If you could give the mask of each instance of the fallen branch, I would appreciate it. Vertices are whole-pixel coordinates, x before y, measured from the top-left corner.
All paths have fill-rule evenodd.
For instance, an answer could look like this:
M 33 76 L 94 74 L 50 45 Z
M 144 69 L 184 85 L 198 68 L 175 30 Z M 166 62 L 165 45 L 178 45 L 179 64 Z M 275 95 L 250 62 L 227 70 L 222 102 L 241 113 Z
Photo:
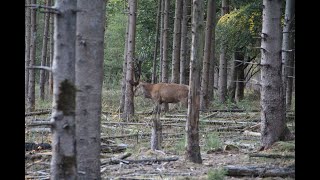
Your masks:
M 242 133 L 246 136 L 261 136 L 261 133 L 258 132 L 254 132 L 246 130 Z
M 245 167 L 229 165 L 224 167 L 227 171 L 227 175 L 230 176 L 248 176 L 253 177 L 251 176 L 258 177 L 256 176 L 263 177 L 295 177 L 295 168 L 289 167 L 291 168 L 273 167 L 269 167 L 249 166 Z
M 40 115 L 47 114 L 51 113 L 51 110 L 46 110 L 46 111 L 32 112 L 25 113 L 25 116 L 29 116 Z
M 257 153 L 256 153 L 249 154 L 249 157 L 257 157 L 272 158 L 295 158 L 295 156 L 293 155 L 289 155 L 273 154 L 267 154 Z
M 120 161 L 127 164 L 143 163 L 154 163 L 165 162 L 176 161 L 180 158 L 176 157 L 170 157 L 168 158 L 151 158 L 147 159 L 133 160 L 121 160 L 117 163 L 120 163 Z

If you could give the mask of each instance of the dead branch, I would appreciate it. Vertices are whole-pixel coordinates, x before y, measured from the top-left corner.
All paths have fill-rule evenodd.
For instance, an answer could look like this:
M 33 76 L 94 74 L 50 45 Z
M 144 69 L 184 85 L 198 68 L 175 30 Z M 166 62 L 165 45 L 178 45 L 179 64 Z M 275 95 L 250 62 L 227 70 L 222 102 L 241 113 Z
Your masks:
M 257 157 L 272 158 L 295 158 L 295 157 L 294 155 L 290 155 L 274 154 L 267 154 L 257 153 L 256 153 L 249 154 L 249 157 Z
M 248 136 L 261 136 L 261 133 L 251 131 L 245 130 L 243 133 L 243 135 Z
M 176 161 L 180 158 L 176 157 L 171 157 L 167 158 L 150 158 L 146 159 L 132 160 L 119 160 L 119 162 L 117 161 L 112 162 L 114 163 L 118 163 L 122 162 L 128 164 L 143 163 L 156 163 L 165 162 Z
M 43 66 L 29 66 L 26 68 L 31 69 L 39 69 L 46 70 L 50 72 L 52 72 L 52 71 L 51 67 Z
M 51 133 L 51 129 L 49 128 L 33 128 L 26 131 L 29 132 L 35 132 L 42 133 L 46 132 L 47 133 Z
M 29 124 L 27 124 L 25 125 L 29 127 L 38 126 L 52 126 L 52 122 L 50 121 L 33 121 Z
M 47 114 L 51 113 L 51 110 L 46 110 L 46 111 L 32 112 L 25 113 L 25 117 L 28 116 L 40 115 Z
M 268 177 L 295 177 L 295 168 L 289 167 L 291 168 L 285 167 L 287 168 L 277 167 L 269 167 L 249 166 L 237 166 L 229 165 L 224 167 L 227 171 L 227 175 L 230 176 L 248 176 L 253 177 L 251 176 Z

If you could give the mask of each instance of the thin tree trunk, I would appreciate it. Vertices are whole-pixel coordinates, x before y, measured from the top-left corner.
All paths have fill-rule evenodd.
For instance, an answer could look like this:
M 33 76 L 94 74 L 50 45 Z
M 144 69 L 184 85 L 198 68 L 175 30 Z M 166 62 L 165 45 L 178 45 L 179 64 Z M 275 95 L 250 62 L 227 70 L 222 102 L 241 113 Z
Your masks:
M 236 70 L 235 69 L 236 75 L 236 82 L 235 99 L 237 103 L 243 99 L 244 98 L 244 94 L 245 82 L 244 84 L 245 79 L 244 74 L 245 66 L 244 64 L 245 60 L 244 53 L 240 51 L 237 51 L 235 55 L 236 60 L 239 60 L 243 62 L 238 62 Z
M 228 88 L 228 97 L 230 98 L 231 102 L 234 102 L 235 98 L 236 91 L 237 79 L 237 74 L 238 66 L 241 64 L 235 60 L 239 60 L 236 58 L 236 52 L 233 53 L 232 63 L 231 61 L 231 65 L 230 78 L 231 76 L 230 82 Z
M 51 30 L 50 35 L 50 51 L 49 49 L 50 53 L 49 52 L 50 56 L 50 63 L 49 61 L 50 65 L 48 66 L 52 67 L 53 62 L 54 50 L 54 41 L 53 37 L 54 33 L 54 17 L 52 14 L 50 17 L 50 26 Z M 49 93 L 47 94 L 53 95 L 53 76 L 50 70 L 49 75 Z M 54 0 L 50 0 L 53 2 L 51 2 L 51 6 L 55 5 L 54 4 Z
M 163 56 L 163 40 L 164 24 L 164 0 L 161 0 L 161 8 L 160 25 L 160 43 L 159 41 L 160 47 L 160 56 L 159 73 L 159 82 L 162 81 L 162 72 Z
M 190 6 L 190 0 L 186 0 L 182 2 L 183 6 L 182 7 L 182 11 L 181 30 L 181 36 L 180 55 L 180 84 L 184 84 L 186 83 L 185 73 L 186 64 L 187 44 L 187 38 L 188 40 L 187 33 L 187 23 L 189 18 L 188 17 L 188 6 Z
M 123 112 L 124 110 L 125 102 L 126 86 L 126 81 L 127 65 L 127 55 L 128 41 L 128 37 L 129 23 L 130 17 L 129 19 L 129 14 L 128 12 L 126 31 L 125 41 L 124 58 L 123 64 L 122 68 L 123 68 L 122 74 L 121 91 L 120 108 L 120 112 Z M 129 13 L 129 7 L 127 4 L 127 9 Z
M 215 72 L 215 65 L 216 61 L 215 52 L 215 36 L 216 18 L 216 2 L 217 1 L 213 0 L 213 16 L 212 14 L 213 22 L 212 36 L 211 45 L 210 61 L 209 74 L 208 92 L 208 97 L 209 101 L 213 101 L 214 97 Z
M 31 9 L 31 32 L 30 51 L 30 59 L 29 66 L 33 66 L 35 65 L 36 51 L 36 35 L 37 27 L 36 23 L 37 23 L 36 19 L 37 15 L 36 17 L 37 10 L 35 9 Z M 34 69 L 29 69 L 29 77 L 28 90 L 27 109 L 29 111 L 33 111 L 35 108 L 35 73 Z M 36 0 L 32 0 L 31 3 L 31 4 L 35 4 L 37 3 Z
M 173 42 L 172 61 L 172 74 L 171 83 L 179 83 L 179 79 L 180 72 L 179 74 L 180 68 L 180 55 L 181 37 L 181 28 L 182 10 L 182 0 L 176 0 L 175 3 L 175 12 L 174 29 Z
M 100 126 L 101 120 L 101 100 L 103 76 L 104 48 L 104 34 L 106 11 L 106 0 L 77 0 L 77 8 L 79 11 L 77 14 L 77 28 L 76 32 L 77 36 L 76 43 L 76 66 L 75 64 L 77 94 L 76 95 L 76 130 L 77 170 L 84 173 L 77 173 L 77 179 L 101 179 L 100 174 L 100 153 L 101 149 L 100 144 L 100 136 L 101 130 Z
M 222 45 L 220 56 L 219 73 L 219 100 L 222 104 L 223 103 L 226 101 L 227 91 L 227 69 L 226 50 L 226 45 Z M 229 0 L 222 0 L 222 16 L 229 13 Z
M 156 31 L 155 46 L 153 60 L 153 68 L 152 79 L 152 83 L 157 83 L 157 56 L 158 52 L 159 38 L 160 22 L 160 16 L 161 4 L 161 0 L 158 0 L 158 5 L 156 21 Z
M 204 30 L 203 16 L 204 4 L 203 0 L 193 0 L 193 6 L 192 29 L 192 45 L 191 49 L 190 70 L 190 85 L 188 99 L 188 112 L 186 126 L 186 154 L 185 152 L 186 159 L 192 162 L 201 164 L 202 162 L 199 143 L 199 115 L 200 99 L 199 95 L 200 85 L 200 77 L 201 59 L 203 58 Z
M 286 105 L 286 109 L 291 109 L 292 92 L 293 76 L 293 65 L 294 67 L 293 58 L 293 54 L 294 52 L 292 51 L 293 47 L 293 37 L 292 30 L 294 17 L 295 7 L 295 0 L 286 0 L 285 19 L 283 30 L 283 36 L 282 49 L 285 51 L 282 51 L 282 65 L 283 63 L 282 69 L 285 92 Z
M 43 39 L 41 57 L 41 66 L 45 66 L 47 63 L 46 64 L 47 56 L 47 47 L 49 36 L 48 38 L 49 26 L 49 22 L 50 18 L 49 13 L 45 13 L 44 16 L 44 24 Z M 45 79 L 47 72 L 44 70 L 40 70 L 40 80 L 39 84 L 40 90 L 40 99 L 43 100 L 45 99 Z M 46 0 L 45 5 L 47 6 L 51 5 L 51 0 Z
M 164 22 L 163 29 L 163 51 L 162 68 L 162 78 L 161 82 L 163 82 L 167 83 L 168 81 L 168 34 L 169 26 L 168 28 L 169 20 L 168 22 L 169 16 L 169 0 L 164 0 L 164 17 L 163 24 Z M 168 103 L 163 103 L 163 108 L 165 112 L 167 112 L 169 108 Z
M 209 78 L 210 60 L 212 51 L 211 50 L 212 42 L 211 44 L 214 25 L 214 8 L 215 4 L 214 0 L 210 0 L 208 1 L 207 10 L 207 16 L 205 36 L 205 43 L 203 60 L 202 73 L 201 87 L 200 100 L 200 109 L 204 110 L 208 108 L 209 102 L 208 88 L 209 82 Z
M 261 49 L 261 103 L 261 123 L 262 121 L 261 130 L 261 150 L 267 149 L 275 142 L 281 140 L 287 140 L 292 138 L 292 135 L 286 125 L 285 114 L 285 104 L 283 96 L 283 90 L 281 72 L 281 41 L 282 37 L 281 28 L 281 1 L 275 1 L 263 0 L 262 32 Z
M 53 91 L 53 98 L 52 115 L 51 122 L 54 124 L 51 126 L 52 136 L 52 147 L 51 170 L 50 179 L 77 179 L 76 148 L 75 125 L 75 104 L 76 88 L 74 84 L 75 78 L 75 50 L 76 28 L 76 13 L 74 13 L 77 7 L 77 1 L 75 0 L 66 1 L 62 0 L 56 0 L 55 7 L 59 10 L 60 14 L 55 14 L 54 34 L 55 48 L 52 71 L 54 84 Z
M 156 111 L 155 117 L 153 117 L 152 121 L 152 125 L 151 142 L 151 149 L 154 150 L 159 150 L 161 149 L 162 139 L 162 125 L 160 119 L 160 104 L 157 104 L 156 107 L 155 111 Z
M 127 63 L 126 84 L 126 88 L 125 105 L 124 110 L 125 116 L 125 120 L 131 120 L 133 115 L 134 115 L 134 107 L 133 86 L 128 82 L 133 81 L 134 66 L 135 48 L 135 44 L 136 24 L 136 18 L 137 4 L 136 0 L 129 0 L 129 14 L 130 18 L 129 23 L 128 40 L 127 59 Z
M 25 105 L 27 102 L 28 92 L 29 74 L 29 70 L 27 67 L 29 66 L 30 62 L 30 48 L 31 30 L 31 11 L 29 7 L 26 7 L 25 12 L 25 29 L 26 27 L 25 34 Z M 25 5 L 27 5 L 31 4 L 30 1 L 31 0 L 26 0 L 25 3 Z

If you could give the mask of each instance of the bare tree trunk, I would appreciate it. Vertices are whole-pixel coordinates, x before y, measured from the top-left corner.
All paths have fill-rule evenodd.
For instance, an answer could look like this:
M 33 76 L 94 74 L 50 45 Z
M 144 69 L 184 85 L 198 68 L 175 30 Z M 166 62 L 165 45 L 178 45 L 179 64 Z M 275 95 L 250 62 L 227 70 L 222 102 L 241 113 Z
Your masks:
M 168 28 L 169 20 L 168 22 L 169 16 L 169 0 L 164 0 L 164 17 L 163 24 L 164 22 L 163 29 L 163 51 L 162 68 L 162 77 L 161 82 L 163 82 L 167 83 L 168 81 L 168 34 L 169 26 Z M 167 112 L 169 108 L 168 103 L 163 103 L 163 108 L 165 112 Z
M 243 52 L 239 52 L 239 54 L 237 53 L 236 59 L 242 60 L 243 62 L 238 64 L 238 66 L 236 70 L 237 75 L 237 79 L 235 95 L 235 99 L 237 103 L 241 101 L 244 97 L 245 80 L 244 73 L 245 68 L 244 61 L 244 55 L 240 53 L 242 53 Z
M 79 11 L 77 14 L 77 28 L 76 32 L 77 36 L 76 43 L 76 63 L 75 67 L 76 75 L 76 81 L 75 83 L 77 88 L 76 101 L 76 130 L 77 168 L 81 173 L 76 174 L 78 179 L 101 179 L 100 174 L 100 153 L 101 149 L 100 144 L 100 137 L 101 129 L 100 125 L 101 121 L 101 100 L 103 76 L 104 48 L 104 34 L 106 11 L 106 0 L 77 0 L 77 8 Z
M 188 15 L 188 9 L 190 5 L 190 0 L 185 0 L 184 2 L 183 0 L 182 14 L 181 29 L 181 33 L 180 58 L 180 84 L 186 84 L 186 75 L 185 77 L 186 71 L 185 72 L 186 67 L 187 51 L 187 39 L 188 41 L 187 32 L 188 28 L 187 27 L 187 23 L 189 18 Z
M 120 112 L 123 112 L 124 110 L 125 102 L 126 86 L 126 81 L 127 65 L 127 57 L 128 41 L 128 37 L 129 23 L 130 17 L 129 19 L 129 14 L 128 15 L 126 30 L 125 43 L 124 55 L 124 59 L 122 68 L 123 68 L 122 74 L 121 91 L 120 108 Z M 129 13 L 129 11 L 129 7 L 127 4 L 127 9 Z
M 163 81 L 162 80 L 162 73 L 163 57 L 163 40 L 164 24 L 164 0 L 161 0 L 161 8 L 160 25 L 160 43 L 159 41 L 160 47 L 160 56 L 159 73 L 159 82 Z
M 222 104 L 223 103 L 226 101 L 227 91 L 227 69 L 226 50 L 226 45 L 222 45 L 220 56 L 219 73 L 219 100 Z M 222 16 L 229 13 L 229 0 L 222 0 Z
M 160 16 L 161 4 L 161 0 L 158 0 L 158 5 L 156 21 L 156 30 L 155 47 L 153 59 L 153 68 L 152 79 L 152 83 L 157 83 L 157 58 L 158 50 L 159 38 L 160 22 Z
M 215 2 L 214 0 L 210 0 L 208 1 L 207 10 L 207 16 L 205 36 L 205 42 L 204 53 L 202 71 L 201 89 L 200 98 L 200 109 L 204 110 L 208 108 L 209 102 L 208 88 L 209 82 L 209 78 L 210 60 L 212 52 L 211 50 L 212 42 L 211 44 L 214 25 L 214 10 Z
M 55 26 L 54 34 L 55 48 L 52 71 L 54 84 L 53 91 L 53 97 L 52 116 L 51 120 L 52 124 L 51 128 L 52 134 L 52 148 L 51 171 L 51 175 L 50 179 L 77 179 L 76 150 L 75 123 L 75 103 L 76 88 L 74 84 L 75 78 L 75 51 L 76 29 L 76 13 L 74 13 L 77 7 L 76 5 L 77 1 L 73 0 L 66 1 L 62 0 L 57 0 L 55 6 L 59 10 L 59 14 L 55 14 L 54 28 Z
M 283 96 L 283 90 L 281 72 L 281 41 L 282 37 L 281 28 L 281 1 L 275 1 L 263 0 L 263 11 L 261 51 L 261 123 L 262 121 L 261 130 L 261 150 L 267 149 L 275 142 L 281 140 L 287 140 L 292 138 L 292 135 L 286 125 L 285 116 L 285 104 Z
M 203 57 L 204 32 L 203 14 L 204 8 L 204 4 L 203 0 L 193 0 L 193 6 L 192 29 L 192 45 L 191 49 L 190 72 L 190 77 L 188 101 L 188 112 L 186 126 L 186 154 L 185 152 L 186 159 L 192 162 L 201 164 L 202 162 L 199 143 L 199 113 L 200 99 L 199 95 L 200 87 L 200 76 L 201 60 Z
M 215 52 L 215 36 L 216 18 L 216 2 L 217 1 L 213 0 L 213 13 L 212 17 L 213 21 L 212 34 L 211 47 L 210 60 L 209 75 L 208 92 L 208 97 L 209 101 L 213 101 L 214 97 L 214 91 L 215 73 L 215 65 L 216 61 Z
M 48 66 L 52 67 L 53 62 L 54 50 L 54 41 L 53 37 L 54 33 L 54 17 L 52 14 L 50 17 L 50 26 L 51 30 L 50 35 L 50 51 L 49 49 L 50 53 L 49 52 L 50 56 L 50 63 L 49 61 L 50 65 Z M 53 76 L 50 70 L 49 75 L 49 93 L 47 94 L 53 95 Z M 50 0 L 53 2 L 51 2 L 51 6 L 55 5 L 54 4 L 54 0 Z
M 49 22 L 50 18 L 49 13 L 45 13 L 44 16 L 44 24 L 43 39 L 41 57 L 41 66 L 45 66 L 47 63 L 46 64 L 47 56 L 47 47 L 49 36 L 48 38 L 49 26 Z M 40 99 L 43 100 L 45 99 L 45 77 L 47 73 L 45 70 L 40 70 L 40 78 L 39 82 L 40 92 Z M 46 0 L 45 3 L 46 7 L 47 6 L 51 5 L 51 0 Z
M 283 36 L 282 49 L 285 51 L 282 51 L 282 65 L 283 63 L 282 69 L 285 92 L 286 104 L 286 109 L 291 109 L 292 92 L 293 76 L 293 65 L 294 67 L 293 58 L 293 52 L 294 54 L 293 47 L 293 37 L 292 30 L 294 17 L 295 7 L 295 0 L 286 0 L 285 19 L 283 30 Z
M 29 66 L 30 62 L 30 48 L 31 30 L 31 11 L 29 7 L 26 7 L 25 10 L 25 46 L 25 105 L 27 102 L 28 92 L 29 74 L 29 70 L 27 67 Z M 31 5 L 30 0 L 25 0 L 25 5 Z
M 156 111 L 155 117 L 153 117 L 152 122 L 152 126 L 151 143 L 151 149 L 154 150 L 159 150 L 161 149 L 162 139 L 162 125 L 160 119 L 160 104 L 157 104 L 156 107 L 155 111 Z
M 180 72 L 179 74 L 180 68 L 180 55 L 181 37 L 181 28 L 182 10 L 182 0 L 176 0 L 175 3 L 175 12 L 174 29 L 173 42 L 172 61 L 172 74 L 171 83 L 179 83 L 179 79 Z
M 133 115 L 134 115 L 134 103 L 133 90 L 133 86 L 128 82 L 133 81 L 134 64 L 135 52 L 135 44 L 136 24 L 136 18 L 137 4 L 136 0 L 129 0 L 129 14 L 130 18 L 129 23 L 128 40 L 127 59 L 127 63 L 126 84 L 126 88 L 125 105 L 124 110 L 125 116 L 125 120 L 131 120 Z
M 236 91 L 237 79 L 237 73 L 238 67 L 240 63 L 237 61 L 235 60 L 237 60 L 236 55 L 236 51 L 235 53 L 234 51 L 233 56 L 231 64 L 230 77 L 231 77 L 230 82 L 228 88 L 228 97 L 230 98 L 231 102 L 234 102 L 235 98 Z
M 36 35 L 37 27 L 36 22 L 37 24 L 36 17 L 37 9 L 31 9 L 31 32 L 30 51 L 30 59 L 29 66 L 33 66 L 35 65 L 36 51 Z M 28 111 L 33 111 L 35 108 L 35 73 L 34 69 L 29 69 L 29 76 L 28 89 L 27 108 Z M 37 3 L 36 0 L 31 0 L 31 4 L 35 4 Z

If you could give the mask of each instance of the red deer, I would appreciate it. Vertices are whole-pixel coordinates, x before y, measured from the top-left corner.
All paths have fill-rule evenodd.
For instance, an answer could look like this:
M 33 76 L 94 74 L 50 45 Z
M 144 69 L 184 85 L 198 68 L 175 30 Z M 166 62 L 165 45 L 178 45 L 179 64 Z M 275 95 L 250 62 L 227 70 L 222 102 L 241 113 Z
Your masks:
M 185 106 L 183 107 L 187 107 L 188 99 L 189 85 L 170 83 L 162 83 L 152 84 L 148 83 L 140 82 L 136 87 L 134 91 L 135 96 L 145 95 L 143 97 L 151 99 L 158 104 L 167 103 L 176 103 L 180 102 Z

